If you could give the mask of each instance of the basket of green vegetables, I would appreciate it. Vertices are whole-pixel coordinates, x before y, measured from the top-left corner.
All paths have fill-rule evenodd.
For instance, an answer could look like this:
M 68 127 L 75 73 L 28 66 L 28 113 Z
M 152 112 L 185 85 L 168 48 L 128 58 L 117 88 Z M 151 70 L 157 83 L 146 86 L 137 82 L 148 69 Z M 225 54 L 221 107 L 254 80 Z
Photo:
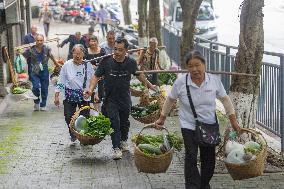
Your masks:
M 79 140 L 82 145 L 94 145 L 99 143 L 106 137 L 104 136 L 110 135 L 113 131 L 113 130 L 110 126 L 111 124 L 110 119 L 105 117 L 105 116 L 100 113 L 97 115 L 91 115 L 87 118 L 83 117 L 85 116 L 80 115 L 80 112 L 84 110 L 91 109 L 95 111 L 95 112 L 99 112 L 98 110 L 92 107 L 88 106 L 84 106 L 75 112 L 71 119 L 69 127 L 72 133 L 75 134 L 76 138 Z
M 32 86 L 30 82 L 26 82 L 20 81 L 15 85 L 12 85 L 10 89 L 11 93 L 14 95 L 22 94 L 30 90 L 31 90 Z
M 173 155 L 174 148 L 181 151 L 182 145 L 182 139 L 174 133 L 170 133 L 164 126 L 162 130 L 166 130 L 166 134 L 155 135 L 143 134 L 141 133 L 146 129 L 154 128 L 154 124 L 149 124 L 141 129 L 138 135 L 133 135 L 132 140 L 134 143 L 134 158 L 136 167 L 139 172 L 150 173 L 162 173 L 166 172 L 171 163 Z
M 132 83 L 130 86 L 130 92 L 132 96 L 139 97 L 144 94 L 144 90 L 146 90 L 146 87 L 141 83 Z
M 160 110 L 160 105 L 158 101 L 153 101 L 149 103 L 151 104 L 145 105 L 143 105 L 139 104 L 131 107 L 131 116 L 136 120 L 142 123 L 147 124 L 152 123 L 158 119 L 160 115 L 161 109 Z

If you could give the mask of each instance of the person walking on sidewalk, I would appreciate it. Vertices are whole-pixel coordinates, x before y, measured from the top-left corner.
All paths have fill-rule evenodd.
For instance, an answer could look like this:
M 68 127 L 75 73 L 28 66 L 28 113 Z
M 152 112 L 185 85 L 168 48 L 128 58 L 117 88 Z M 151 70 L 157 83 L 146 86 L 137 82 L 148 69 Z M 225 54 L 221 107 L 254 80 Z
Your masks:
M 82 39 L 83 38 L 85 42 L 85 44 L 88 48 L 89 46 L 89 42 L 90 38 L 94 36 L 94 30 L 95 32 L 94 27 L 90 26 L 88 29 L 88 33 L 83 35 Z
M 135 60 L 127 56 L 126 56 L 128 45 L 129 45 L 127 40 L 122 38 L 117 38 L 115 42 L 114 55 L 103 59 L 100 63 L 91 82 L 89 90 L 86 91 L 85 98 L 90 97 L 97 84 L 100 77 L 104 77 L 105 83 L 105 96 L 102 108 L 102 112 L 105 116 L 110 118 L 111 122 L 111 127 L 115 130 L 111 135 L 113 150 L 113 159 L 117 160 L 122 158 L 122 151 L 128 150 L 127 142 L 130 124 L 129 119 L 130 110 L 131 106 L 131 99 L 129 90 L 131 75 L 136 73 L 137 69 L 137 64 Z M 143 74 L 140 74 L 136 77 L 146 86 L 152 89 L 156 89 L 156 86 L 153 85 L 147 80 Z
M 52 13 L 49 9 L 48 4 L 48 2 L 45 2 L 44 5 L 43 9 L 40 11 L 39 16 L 39 22 L 40 22 L 42 18 L 43 22 L 43 25 L 46 38 L 48 38 L 49 31 L 51 19 L 52 19 Z
M 44 36 L 40 34 L 39 33 L 36 37 L 36 45 L 32 46 L 31 48 L 26 50 L 23 54 L 26 59 L 30 60 L 31 69 L 30 78 L 31 81 L 33 86 L 32 89 L 33 94 L 39 99 L 34 100 L 34 110 L 36 111 L 40 110 L 45 111 L 46 109 L 46 103 L 48 95 L 49 78 L 48 65 L 49 58 L 50 59 L 54 62 L 55 66 L 59 66 L 58 62 L 55 59 L 51 52 L 51 50 L 48 46 L 44 45 Z M 41 97 L 41 102 L 40 99 L 40 95 Z
M 25 35 L 23 40 L 23 44 L 27 44 L 34 43 L 35 41 L 36 36 L 38 35 L 37 31 L 38 29 L 36 25 L 32 25 L 31 28 L 31 33 L 29 33 Z M 30 80 L 31 68 L 31 60 L 29 59 L 27 59 L 28 71 L 29 78 Z
M 108 54 L 112 54 L 114 52 L 115 38 L 115 32 L 112 30 L 111 30 L 107 32 L 106 41 L 103 42 L 99 45 L 100 47 L 105 49 L 107 55 Z
M 86 50 L 82 45 L 76 44 L 72 50 L 73 59 L 68 60 L 62 67 L 60 73 L 59 80 L 56 87 L 55 92 L 54 104 L 59 107 L 60 103 L 59 98 L 60 91 L 64 91 L 65 93 L 63 102 L 64 110 L 65 121 L 68 127 L 70 123 L 71 119 L 75 112 L 77 107 L 81 107 L 89 105 L 90 98 L 83 98 L 83 92 L 85 88 L 89 88 L 90 80 L 94 74 L 94 70 L 91 64 L 83 62 L 83 58 Z M 90 112 L 89 110 L 85 110 L 80 112 L 81 115 L 88 117 Z M 76 136 L 72 134 L 69 127 L 69 132 L 71 141 L 73 142 L 76 140 Z
M 184 172 L 186 189 L 209 189 L 211 188 L 209 183 L 214 173 L 216 156 L 215 151 L 216 146 L 203 146 L 198 144 L 196 132 L 196 113 L 197 115 L 198 121 L 209 124 L 218 124 L 216 114 L 216 104 L 215 99 L 218 98 L 223 104 L 233 129 L 239 133 L 241 130 L 237 122 L 234 109 L 232 103 L 223 86 L 219 77 L 205 72 L 205 58 L 197 51 L 193 51 L 185 57 L 188 73 L 178 78 L 175 82 L 172 89 L 163 106 L 161 114 L 158 120 L 155 122 L 156 128 L 160 128 L 164 125 L 166 118 L 170 111 L 176 99 L 179 99 L 180 104 L 179 115 L 180 124 L 185 147 L 185 157 Z M 199 174 L 197 166 L 197 162 L 198 146 L 200 151 L 201 170 Z M 190 103 L 190 99 L 192 99 L 195 111 L 194 112 Z
M 160 59 L 159 57 L 160 55 L 158 47 L 157 49 L 158 41 L 156 37 L 152 37 L 154 38 L 150 38 L 149 42 L 149 46 L 146 51 L 144 49 L 139 58 L 138 63 L 140 66 L 140 70 L 144 71 L 145 70 L 162 70 L 162 68 L 160 64 Z M 148 79 L 151 83 L 156 85 L 158 82 L 158 74 L 156 73 L 151 73 L 153 74 L 148 74 L 146 75 Z
M 97 13 L 97 17 L 98 21 L 100 24 L 103 35 L 104 36 L 106 35 L 104 34 L 108 31 L 107 22 L 108 18 L 109 20 L 109 12 L 104 8 L 102 4 L 100 4 L 100 9 Z
M 100 47 L 104 49 L 107 55 L 108 54 L 112 54 L 114 52 L 115 38 L 115 32 L 113 30 L 109 30 L 106 37 L 106 41 L 102 42 L 100 45 Z M 105 94 L 104 89 L 104 82 L 105 82 L 103 78 L 100 78 L 99 82 L 98 83 L 98 91 L 100 102 L 104 98 Z
M 76 32 L 75 35 L 70 35 L 67 39 L 63 40 L 61 44 L 58 45 L 58 47 L 62 48 L 65 44 L 69 43 L 69 48 L 67 60 L 71 59 L 73 58 L 72 51 L 73 47 L 77 44 L 81 44 L 86 50 L 87 46 L 85 42 L 85 41 L 81 35 L 81 32 Z
M 87 51 L 86 58 L 88 60 L 94 59 L 95 58 L 100 57 L 106 54 L 105 49 L 98 46 L 98 38 L 95 36 L 94 36 L 90 38 L 88 44 L 89 42 L 89 47 Z M 98 102 L 98 103 L 102 100 L 103 94 L 103 89 L 102 80 L 100 80 L 98 84 L 98 92 L 94 95 L 92 95 L 92 97 L 91 102 L 93 103 Z M 95 61 L 92 61 L 91 64 L 93 65 L 94 69 L 96 69 L 96 65 L 101 61 L 99 60 Z
M 38 29 L 36 25 L 32 25 L 31 28 L 31 33 L 26 34 L 23 39 L 23 44 L 27 44 L 34 43 L 35 41 L 36 36 L 38 35 L 37 31 Z

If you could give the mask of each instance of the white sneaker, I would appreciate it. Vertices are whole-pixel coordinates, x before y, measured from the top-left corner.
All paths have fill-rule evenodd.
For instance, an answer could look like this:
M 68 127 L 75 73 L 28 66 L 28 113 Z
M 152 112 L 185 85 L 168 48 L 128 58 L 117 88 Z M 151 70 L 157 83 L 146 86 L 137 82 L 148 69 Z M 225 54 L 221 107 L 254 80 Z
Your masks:
M 47 110 L 46 106 L 44 107 L 40 107 L 40 111 L 46 111 Z
M 40 105 L 38 104 L 34 104 L 34 111 L 39 111 L 40 109 Z
M 31 90 L 30 90 L 25 93 L 24 94 L 25 98 L 30 99 L 36 100 L 40 98 L 36 96 L 35 96 Z
M 120 146 L 120 148 L 122 152 L 129 151 L 129 147 L 126 141 L 121 141 Z
M 113 148 L 113 158 L 114 160 L 118 160 L 122 158 L 122 152 L 119 148 L 115 148 L 114 150 Z

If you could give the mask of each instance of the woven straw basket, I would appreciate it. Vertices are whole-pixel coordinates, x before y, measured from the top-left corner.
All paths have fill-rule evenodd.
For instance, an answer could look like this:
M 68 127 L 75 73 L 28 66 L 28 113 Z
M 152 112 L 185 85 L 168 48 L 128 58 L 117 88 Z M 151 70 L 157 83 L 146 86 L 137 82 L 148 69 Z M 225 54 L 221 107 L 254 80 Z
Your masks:
M 132 96 L 139 97 L 143 95 L 144 93 L 144 91 L 142 91 L 136 90 L 130 87 L 130 92 Z
M 225 162 L 226 167 L 229 173 L 234 180 L 240 180 L 247 179 L 259 176 L 263 174 L 266 159 L 267 153 L 267 145 L 266 141 L 262 135 L 262 134 L 254 130 L 250 129 L 245 129 L 243 128 L 241 132 L 242 133 L 246 133 L 250 135 L 251 137 L 255 139 L 255 141 L 261 144 L 262 148 L 261 152 L 257 155 L 256 159 L 246 162 L 248 163 L 240 164 L 234 164 Z M 228 139 L 226 136 L 225 141 L 225 146 Z
M 99 143 L 104 139 L 102 138 L 97 138 L 89 136 L 83 135 L 82 135 L 74 129 L 74 126 L 75 122 L 81 111 L 88 109 L 91 109 L 98 112 L 98 110 L 92 107 L 88 106 L 84 106 L 75 112 L 71 119 L 70 124 L 69 126 L 71 131 L 76 137 L 80 142 L 83 145 L 94 145 Z
M 172 161 L 173 153 L 173 147 L 167 152 L 165 154 L 153 156 L 148 156 L 143 153 L 137 146 L 138 145 L 135 140 L 134 149 L 134 159 L 136 167 L 139 172 L 150 173 L 162 173 L 166 172 Z M 154 126 L 155 125 L 151 124 L 142 128 L 142 129 L 139 133 L 138 137 L 141 136 L 142 131 L 145 129 L 149 128 L 153 128 Z M 169 131 L 165 128 L 162 129 L 166 130 L 167 132 Z
M 161 109 L 159 109 L 146 116 L 142 117 L 133 117 L 134 119 L 140 122 L 145 124 L 149 124 L 154 122 L 158 119 L 160 115 Z

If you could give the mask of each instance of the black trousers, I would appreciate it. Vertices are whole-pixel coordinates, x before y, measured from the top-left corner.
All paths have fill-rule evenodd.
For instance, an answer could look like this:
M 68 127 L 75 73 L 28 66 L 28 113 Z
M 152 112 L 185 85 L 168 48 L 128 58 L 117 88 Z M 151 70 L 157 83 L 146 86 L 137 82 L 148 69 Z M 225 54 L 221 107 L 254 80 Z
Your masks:
M 186 189 L 210 189 L 210 187 L 209 183 L 214 173 L 215 165 L 215 157 L 216 159 L 215 147 L 205 147 L 199 146 L 196 142 L 196 136 L 195 131 L 188 129 L 186 129 L 182 128 L 182 132 L 185 148 L 185 160 L 184 169 L 185 181 Z M 198 169 L 197 164 L 198 146 L 200 150 L 201 169 L 200 174 Z
M 64 100 L 63 103 L 64 107 L 64 111 L 65 121 L 69 129 L 69 133 L 71 137 L 74 134 L 72 134 L 70 129 L 69 126 L 70 122 L 72 117 L 76 111 L 77 106 L 78 107 L 80 108 L 84 106 L 89 106 L 89 102 L 88 101 L 84 101 L 79 103 L 71 102 L 66 101 L 68 100 Z M 82 115 L 87 118 L 90 114 L 90 110 L 88 109 L 86 110 L 84 110 L 80 112 L 80 115 Z
M 102 110 L 102 114 L 109 118 L 111 122 L 111 127 L 114 131 L 111 135 L 112 142 L 113 148 L 119 148 L 120 146 L 120 142 L 123 141 L 127 141 L 130 126 L 129 117 L 130 109 L 130 105 L 129 107 L 125 104 L 126 105 L 121 105 L 113 102 L 107 101 L 109 102 L 103 102 Z

